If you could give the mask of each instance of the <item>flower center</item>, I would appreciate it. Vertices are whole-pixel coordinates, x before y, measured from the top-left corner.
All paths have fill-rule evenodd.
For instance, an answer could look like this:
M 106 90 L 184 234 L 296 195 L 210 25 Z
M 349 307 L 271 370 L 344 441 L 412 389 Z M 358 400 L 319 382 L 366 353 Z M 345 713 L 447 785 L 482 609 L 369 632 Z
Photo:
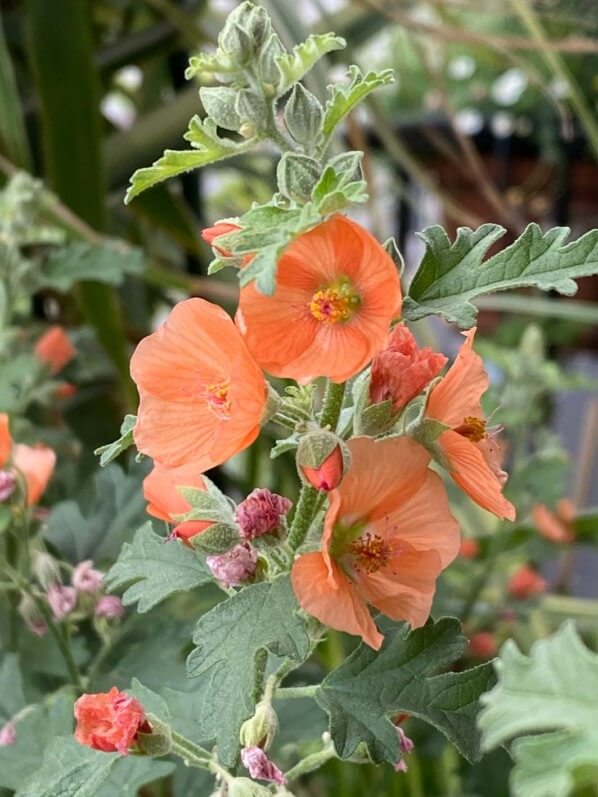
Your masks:
M 313 295 L 309 307 L 312 315 L 315 319 L 326 324 L 344 323 L 350 319 L 362 301 L 347 279 L 341 280 L 318 290 Z
M 468 416 L 463 419 L 462 424 L 455 428 L 454 431 L 472 441 L 477 443 L 485 439 L 487 435 L 486 430 L 486 420 L 473 416 Z
M 228 380 L 220 383 L 212 383 L 207 385 L 205 389 L 205 398 L 211 410 L 218 418 L 227 419 L 230 417 L 231 407 L 231 401 L 229 397 L 230 383 Z
M 367 574 L 375 573 L 383 567 L 388 564 L 393 553 L 389 544 L 382 539 L 379 535 L 367 532 L 358 539 L 351 543 L 348 547 L 349 552 L 354 555 L 356 560 L 355 565 L 355 570 L 362 570 Z

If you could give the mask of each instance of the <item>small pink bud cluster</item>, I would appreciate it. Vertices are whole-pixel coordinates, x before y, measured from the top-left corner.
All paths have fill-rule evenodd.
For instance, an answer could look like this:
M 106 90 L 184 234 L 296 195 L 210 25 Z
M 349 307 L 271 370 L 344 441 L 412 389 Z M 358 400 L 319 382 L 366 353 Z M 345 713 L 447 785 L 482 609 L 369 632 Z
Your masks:
M 14 724 L 12 721 L 8 721 L 0 730 L 0 747 L 12 745 L 16 742 L 16 732 Z
M 6 470 L 0 470 L 0 503 L 7 501 L 13 493 L 16 486 L 16 476 L 14 471 Z
M 94 612 L 96 617 L 102 617 L 108 619 L 117 619 L 123 616 L 125 610 L 121 599 L 116 596 L 104 595 L 96 603 Z
M 90 594 L 98 592 L 102 586 L 103 578 L 103 572 L 93 568 L 93 564 L 92 560 L 86 560 L 79 563 L 74 569 L 71 578 L 71 582 L 74 588 L 79 592 Z
M 240 529 L 241 536 L 247 540 L 255 539 L 265 534 L 278 532 L 283 519 L 292 507 L 292 502 L 287 498 L 272 492 L 265 488 L 258 488 L 253 490 L 237 508 L 235 514 L 235 519 Z
M 238 587 L 254 575 L 257 563 L 257 552 L 247 541 L 236 545 L 226 553 L 206 556 L 206 562 L 215 578 L 227 587 Z
M 401 756 L 400 760 L 393 765 L 396 772 L 407 772 L 408 768 L 403 756 L 412 752 L 415 746 L 413 742 L 404 732 L 400 726 L 396 726 L 395 729 L 399 739 L 399 745 Z
M 61 620 L 68 616 L 74 609 L 77 603 L 77 590 L 73 587 L 54 584 L 46 591 L 46 597 L 55 619 Z
M 287 780 L 282 772 L 268 757 L 265 751 L 259 746 L 245 747 L 241 752 L 241 757 L 243 764 L 249 772 L 252 778 L 268 781 L 277 785 L 286 785 Z

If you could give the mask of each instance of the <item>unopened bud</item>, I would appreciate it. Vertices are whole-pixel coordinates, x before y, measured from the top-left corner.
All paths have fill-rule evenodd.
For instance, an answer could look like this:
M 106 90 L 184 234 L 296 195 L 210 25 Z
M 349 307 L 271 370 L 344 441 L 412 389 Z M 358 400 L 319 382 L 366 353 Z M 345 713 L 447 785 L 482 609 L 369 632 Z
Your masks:
M 43 637 L 47 630 L 46 624 L 34 600 L 28 595 L 23 595 L 19 604 L 18 609 L 19 613 L 23 619 L 29 631 L 39 637 Z
M 255 746 L 243 748 L 241 754 L 241 759 L 244 765 L 248 770 L 252 778 L 263 780 L 279 785 L 285 785 L 287 780 L 282 772 L 268 757 L 262 748 Z
M 54 616 L 57 620 L 61 620 L 68 616 L 76 606 L 77 600 L 77 591 L 72 587 L 55 584 L 46 591 L 46 598 Z
M 333 490 L 339 485 L 350 464 L 350 456 L 347 446 L 341 439 L 331 432 L 321 430 L 314 432 L 310 432 L 302 438 L 297 451 L 297 462 L 299 474 L 301 478 L 319 491 L 326 492 Z
M 479 659 L 488 659 L 494 657 L 497 651 L 497 644 L 492 632 L 486 631 L 482 631 L 473 634 L 470 638 L 469 652 L 472 657 Z
M 399 741 L 399 746 L 401 757 L 399 761 L 394 764 L 395 771 L 405 773 L 408 769 L 404 756 L 412 752 L 415 746 L 413 742 L 404 732 L 401 727 L 397 726 L 395 728 Z
M 57 560 L 49 554 L 45 552 L 35 550 L 32 555 L 32 570 L 36 579 L 43 589 L 47 590 L 60 581 L 60 569 Z
M 122 601 L 119 597 L 110 595 L 103 595 L 98 601 L 95 606 L 94 613 L 96 617 L 111 619 L 117 619 L 123 616 L 125 610 Z
M 241 728 L 240 735 L 240 741 L 243 746 L 250 748 L 256 746 L 261 747 L 264 751 L 269 749 L 275 737 L 278 730 L 278 718 L 276 712 L 269 701 L 261 701 L 256 706 L 254 716 L 244 722 Z
M 98 591 L 101 587 L 103 580 L 103 572 L 93 568 L 93 560 L 85 560 L 77 565 L 74 569 L 71 578 L 72 585 L 76 590 L 80 592 L 92 594 Z
M 0 730 L 0 747 L 13 745 L 17 739 L 16 734 L 16 730 L 13 722 L 9 720 Z
M 240 127 L 238 132 L 243 138 L 247 139 L 251 139 L 255 137 L 257 133 L 257 128 L 255 124 L 251 122 L 244 122 Z
M 508 585 L 509 594 L 516 599 L 524 600 L 540 594 L 546 591 L 547 587 L 547 582 L 545 578 L 533 568 L 526 565 L 522 567 L 513 574 L 509 580 Z
M 227 552 L 220 555 L 206 556 L 206 562 L 215 578 L 227 587 L 236 587 L 251 579 L 255 572 L 257 563 L 257 551 L 247 543 L 237 545 Z
M 15 489 L 17 480 L 14 471 L 8 470 L 0 470 L 0 503 L 7 501 L 11 496 Z
M 238 506 L 235 512 L 235 519 L 239 527 L 241 535 L 244 539 L 249 540 L 268 534 L 279 532 L 285 517 L 292 507 L 292 502 L 287 498 L 272 492 L 265 488 L 256 488 Z

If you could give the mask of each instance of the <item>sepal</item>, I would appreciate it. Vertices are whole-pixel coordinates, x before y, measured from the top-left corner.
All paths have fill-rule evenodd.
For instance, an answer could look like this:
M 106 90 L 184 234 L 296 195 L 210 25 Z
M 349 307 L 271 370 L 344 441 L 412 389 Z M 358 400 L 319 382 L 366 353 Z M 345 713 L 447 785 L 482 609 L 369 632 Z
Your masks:
M 151 728 L 151 733 L 138 732 L 136 738 L 137 743 L 140 751 L 144 754 L 151 757 L 159 757 L 167 755 L 172 751 L 172 731 L 169 725 L 151 713 L 146 715 L 146 719 Z

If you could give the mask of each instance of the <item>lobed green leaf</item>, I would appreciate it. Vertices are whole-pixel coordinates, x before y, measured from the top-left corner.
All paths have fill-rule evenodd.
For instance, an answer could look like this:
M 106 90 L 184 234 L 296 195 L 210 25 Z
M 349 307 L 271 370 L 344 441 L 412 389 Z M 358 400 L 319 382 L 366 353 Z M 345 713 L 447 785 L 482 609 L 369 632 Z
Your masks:
M 379 72 L 370 71 L 364 75 L 356 64 L 349 67 L 348 76 L 350 80 L 350 84 L 334 84 L 328 87 L 330 98 L 326 103 L 322 129 L 325 144 L 343 119 L 370 93 L 380 87 L 391 84 L 394 80 L 393 69 L 386 69 Z
M 76 283 L 90 281 L 113 285 L 121 285 L 127 275 L 139 275 L 144 270 L 144 256 L 140 249 L 133 248 L 121 249 L 107 245 L 95 246 L 77 240 L 66 246 L 52 251 L 40 268 L 40 287 L 52 289 L 66 294 Z
M 120 437 L 115 441 L 95 449 L 94 454 L 100 457 L 100 466 L 104 467 L 120 456 L 126 450 L 134 444 L 133 432 L 137 419 L 136 415 L 126 414 L 120 428 Z
M 280 80 L 277 87 L 278 96 L 282 95 L 293 85 L 302 79 L 318 60 L 328 53 L 346 47 L 346 40 L 329 32 L 324 34 L 312 34 L 303 42 L 295 46 L 291 53 L 278 56 L 275 60 L 280 74 Z

